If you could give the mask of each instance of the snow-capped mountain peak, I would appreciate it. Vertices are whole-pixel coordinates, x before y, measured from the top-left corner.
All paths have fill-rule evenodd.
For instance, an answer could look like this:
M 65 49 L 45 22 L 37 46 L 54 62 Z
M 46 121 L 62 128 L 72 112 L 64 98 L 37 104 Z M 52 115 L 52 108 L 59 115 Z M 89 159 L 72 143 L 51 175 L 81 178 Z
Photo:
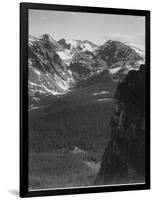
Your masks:
M 29 65 L 29 95 L 32 102 L 33 103 L 40 100 L 42 96 L 46 96 L 51 95 L 51 96 L 60 95 L 66 93 L 71 89 L 73 84 L 74 85 L 81 80 L 85 80 L 103 73 L 104 70 L 107 70 L 110 77 L 119 81 L 119 77 L 123 77 L 131 70 L 139 70 L 140 64 L 144 64 L 144 51 L 138 48 L 134 45 L 125 44 L 121 42 L 117 41 L 109 40 L 101 46 L 98 46 L 87 40 L 62 39 L 58 41 L 54 40 L 49 34 L 45 34 L 39 37 L 29 36 L 29 57 L 28 61 Z
M 70 51 L 74 49 L 78 48 L 78 50 L 85 51 L 91 51 L 91 52 L 95 50 L 97 47 L 97 45 L 96 45 L 91 42 L 87 40 L 82 41 L 82 40 L 66 39 L 62 39 L 58 41 L 62 46 L 63 44 L 63 47 L 69 49 Z

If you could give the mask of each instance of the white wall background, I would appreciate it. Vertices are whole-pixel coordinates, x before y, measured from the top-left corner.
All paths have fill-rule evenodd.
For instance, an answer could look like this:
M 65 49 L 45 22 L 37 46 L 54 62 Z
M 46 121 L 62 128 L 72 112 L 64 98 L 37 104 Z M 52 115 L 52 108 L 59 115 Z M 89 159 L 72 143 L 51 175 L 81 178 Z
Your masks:
M 19 198 L 18 196 L 19 162 L 19 4 L 20 0 L 3 0 L 0 5 L 1 9 L 0 14 L 0 72 L 0 139 L 0 199 L 4 200 L 6 199 L 11 200 Z M 34 2 L 44 3 L 63 4 L 67 4 L 89 6 L 97 6 L 118 8 L 147 9 L 152 11 L 151 16 L 153 22 L 154 14 L 153 16 L 154 9 L 154 5 L 153 0 L 147 0 L 143 1 L 139 0 L 126 0 L 128 1 L 120 0 L 50 0 L 46 1 L 32 0 Z M 141 200 L 146 199 L 153 199 L 154 193 L 154 189 L 146 191 L 137 191 L 123 192 L 91 194 L 62 196 L 50 197 L 39 197 L 44 199 L 75 200 L 79 199 L 81 200 L 92 199 L 117 200 L 130 200 L 137 199 Z M 154 85 L 154 72 L 153 67 L 154 62 L 151 62 L 151 85 Z M 152 155 L 154 151 L 153 138 L 153 132 L 154 128 L 152 126 L 151 131 L 151 143 Z M 151 103 L 154 99 L 154 94 L 151 90 Z M 152 170 L 152 188 L 153 186 L 154 178 L 154 174 Z M 151 164 L 151 170 L 154 166 L 154 159 L 152 159 Z M 151 51 L 151 61 L 153 61 L 153 51 Z M 152 33 L 154 33 L 154 26 L 151 26 Z M 154 105 L 151 106 L 151 111 L 154 111 Z M 154 121 L 154 118 L 150 121 L 152 125 Z M 24 0 L 27 2 L 32 2 L 30 1 Z M 151 39 L 151 45 L 152 43 L 152 37 Z

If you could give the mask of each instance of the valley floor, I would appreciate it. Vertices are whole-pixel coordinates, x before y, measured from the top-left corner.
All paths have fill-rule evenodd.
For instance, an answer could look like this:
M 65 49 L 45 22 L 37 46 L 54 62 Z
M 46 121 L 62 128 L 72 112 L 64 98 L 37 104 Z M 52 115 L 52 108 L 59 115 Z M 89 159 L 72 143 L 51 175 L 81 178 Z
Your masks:
M 112 88 L 107 87 L 100 85 L 92 86 L 87 88 L 76 90 L 69 93 L 49 105 L 42 107 L 42 106 L 31 109 L 29 113 L 30 124 L 29 131 L 30 136 L 29 139 L 30 144 L 29 163 L 29 190 L 42 189 L 46 189 L 74 187 L 93 186 L 95 179 L 100 167 L 100 162 L 104 151 L 110 137 L 110 127 L 109 123 L 115 107 Z
M 88 152 L 84 151 L 78 152 L 60 152 L 56 151 L 58 152 L 46 153 L 31 153 L 29 156 L 30 160 L 29 165 L 29 188 L 30 190 L 41 189 L 48 189 L 73 187 L 92 186 L 95 178 L 99 170 L 100 166 L 100 157 L 101 156 L 96 153 Z

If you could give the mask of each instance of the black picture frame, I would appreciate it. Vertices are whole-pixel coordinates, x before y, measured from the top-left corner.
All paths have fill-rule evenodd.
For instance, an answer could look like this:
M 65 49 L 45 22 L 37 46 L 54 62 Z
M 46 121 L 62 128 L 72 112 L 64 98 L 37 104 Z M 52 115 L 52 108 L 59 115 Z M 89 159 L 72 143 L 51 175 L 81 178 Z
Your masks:
M 88 193 L 105 192 L 122 191 L 150 189 L 150 11 L 146 10 L 121 9 L 110 8 L 90 7 L 63 5 L 41 4 L 31 3 L 20 3 L 20 197 L 25 197 L 48 196 L 53 195 L 76 194 Z M 28 62 L 28 9 L 54 10 L 59 11 L 71 11 L 75 12 L 96 13 L 102 13 L 122 15 L 126 15 L 145 16 L 146 46 L 145 54 L 146 60 L 146 112 L 146 150 L 145 148 L 146 154 L 145 177 L 145 184 L 125 185 L 106 186 L 100 187 L 100 186 L 80 188 L 66 189 L 46 190 L 28 191 L 28 130 L 28 71 L 28 66 L 27 68 Z

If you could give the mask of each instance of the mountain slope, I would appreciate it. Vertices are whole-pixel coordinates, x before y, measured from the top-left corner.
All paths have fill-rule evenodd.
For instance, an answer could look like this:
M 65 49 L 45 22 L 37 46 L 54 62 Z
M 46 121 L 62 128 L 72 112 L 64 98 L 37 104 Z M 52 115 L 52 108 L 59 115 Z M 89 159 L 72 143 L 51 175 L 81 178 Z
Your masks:
M 55 95 L 64 93 L 69 87 L 70 83 L 72 80 L 72 76 L 70 70 L 67 69 L 65 64 L 60 58 L 56 51 L 63 48 L 49 36 L 50 35 L 45 34 L 39 38 L 29 37 L 29 60 L 28 58 L 29 66 L 29 89 L 30 99 L 31 103 L 36 100 L 37 100 L 38 102 L 42 95 Z
M 120 42 L 116 41 L 115 41 L 110 40 L 106 42 L 106 43 L 99 47 L 100 48 L 96 50 L 96 54 L 97 56 L 102 58 L 103 60 L 107 62 L 108 67 L 110 67 L 111 68 L 113 64 L 117 63 L 115 62 L 124 61 L 128 63 L 128 64 L 133 63 L 135 63 L 140 60 L 143 60 L 143 58 L 133 49 L 131 47 L 124 44 Z
M 124 44 L 120 42 L 116 41 L 109 40 L 104 45 L 98 46 L 87 40 L 82 41 L 80 40 L 70 40 L 62 39 L 57 42 L 48 34 L 45 34 L 37 38 L 29 35 L 29 57 L 28 61 L 29 67 L 29 102 L 31 106 L 43 98 L 47 96 L 58 96 L 67 92 L 74 88 L 76 84 L 84 87 L 92 83 L 94 84 L 99 82 L 103 83 L 104 79 L 100 79 L 100 74 L 108 70 L 109 75 L 107 76 L 110 77 L 107 81 L 113 81 L 117 82 L 122 81 L 128 72 L 132 70 L 138 70 L 140 65 L 140 64 L 144 63 L 144 56 L 142 51 L 135 47 Z M 85 80 L 85 84 L 79 84 L 84 82 Z

